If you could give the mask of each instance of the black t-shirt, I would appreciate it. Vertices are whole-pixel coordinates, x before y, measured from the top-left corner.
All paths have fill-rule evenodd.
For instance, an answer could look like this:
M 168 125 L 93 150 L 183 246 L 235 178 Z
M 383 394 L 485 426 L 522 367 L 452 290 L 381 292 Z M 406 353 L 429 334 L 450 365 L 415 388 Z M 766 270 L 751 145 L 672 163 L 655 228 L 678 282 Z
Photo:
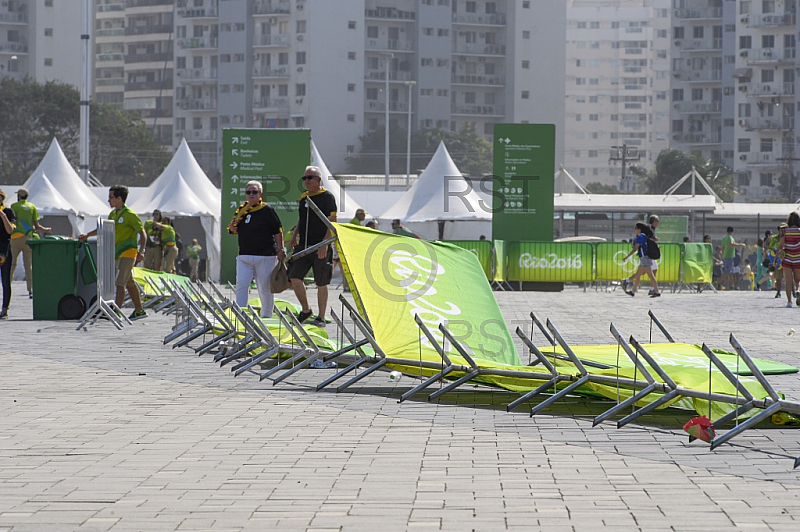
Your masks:
M 299 216 L 297 228 L 299 247 L 303 250 L 306 246 L 306 229 L 307 227 L 308 243 L 309 246 L 319 243 L 324 239 L 328 229 L 324 222 L 306 205 L 306 201 L 310 198 L 313 202 L 322 212 L 327 217 L 337 214 L 337 208 L 334 195 L 329 191 L 325 190 L 316 194 L 302 198 L 299 203 Z
M 239 255 L 272 256 L 278 255 L 274 235 L 282 232 L 282 224 L 277 214 L 271 206 L 267 205 L 258 210 L 247 214 L 237 227 L 239 250 Z
M 0 222 L 0 254 L 4 254 L 8 251 L 10 239 L 10 234 L 6 232 L 5 226 Z M 3 211 L 11 224 L 15 224 L 16 220 L 15 214 L 12 209 L 5 207 Z

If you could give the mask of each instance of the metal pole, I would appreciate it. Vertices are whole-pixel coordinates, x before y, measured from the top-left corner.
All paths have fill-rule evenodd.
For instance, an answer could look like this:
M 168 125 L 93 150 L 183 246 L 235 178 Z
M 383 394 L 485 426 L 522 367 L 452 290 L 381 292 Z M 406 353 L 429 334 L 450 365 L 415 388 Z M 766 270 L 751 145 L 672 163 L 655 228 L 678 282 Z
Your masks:
M 405 83 L 408 88 L 408 110 L 407 133 L 407 142 L 406 165 L 406 185 L 408 188 L 410 181 L 410 166 L 411 140 L 412 118 L 412 89 L 416 82 L 417 81 L 406 81 Z
M 82 31 L 80 36 L 82 52 L 82 72 L 80 102 L 80 124 L 79 129 L 80 143 L 80 177 L 84 183 L 88 183 L 89 165 L 89 96 L 90 72 L 89 56 L 90 50 L 90 27 L 91 5 L 90 0 L 84 0 L 81 7 L 82 13 Z
M 393 56 L 392 52 L 391 53 L 383 54 L 385 59 L 385 140 L 385 156 L 384 160 L 385 164 L 385 190 L 389 191 L 390 175 L 390 143 L 389 120 L 389 73 L 390 63 Z

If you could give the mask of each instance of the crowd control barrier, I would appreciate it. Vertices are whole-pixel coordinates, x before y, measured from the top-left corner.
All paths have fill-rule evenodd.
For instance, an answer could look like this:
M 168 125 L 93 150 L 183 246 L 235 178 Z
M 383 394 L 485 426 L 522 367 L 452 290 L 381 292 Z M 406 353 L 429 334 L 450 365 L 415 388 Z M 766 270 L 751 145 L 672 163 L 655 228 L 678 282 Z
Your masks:
M 475 255 L 488 279 L 492 279 L 493 255 L 493 250 L 492 243 L 487 240 L 451 240 L 446 242 L 469 251 Z

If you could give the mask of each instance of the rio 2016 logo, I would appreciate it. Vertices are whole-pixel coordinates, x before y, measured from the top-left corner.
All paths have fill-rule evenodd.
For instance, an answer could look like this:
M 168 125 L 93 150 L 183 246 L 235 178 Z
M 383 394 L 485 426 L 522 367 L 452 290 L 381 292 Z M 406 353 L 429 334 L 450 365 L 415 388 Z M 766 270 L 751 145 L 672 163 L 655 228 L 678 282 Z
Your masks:
M 537 257 L 527 253 L 522 253 L 519 259 L 519 267 L 529 269 L 573 269 L 578 270 L 582 269 L 583 264 L 582 259 L 580 254 L 573 254 L 567 257 L 560 257 L 555 253 L 551 253 L 541 257 Z
M 639 264 L 639 260 L 638 255 L 634 254 L 630 256 L 627 260 L 623 260 L 627 254 L 625 251 L 621 250 L 614 254 L 612 259 L 614 264 L 622 269 L 625 273 L 631 273 L 635 272 L 638 268 Z

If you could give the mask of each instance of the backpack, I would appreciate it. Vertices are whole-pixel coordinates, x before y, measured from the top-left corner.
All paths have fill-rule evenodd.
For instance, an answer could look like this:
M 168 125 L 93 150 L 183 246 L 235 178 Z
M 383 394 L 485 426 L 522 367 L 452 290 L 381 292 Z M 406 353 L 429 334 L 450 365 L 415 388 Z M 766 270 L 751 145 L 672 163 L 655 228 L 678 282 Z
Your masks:
M 661 258 L 661 254 L 660 249 L 656 241 L 650 236 L 646 236 L 646 256 L 653 260 L 657 260 Z

